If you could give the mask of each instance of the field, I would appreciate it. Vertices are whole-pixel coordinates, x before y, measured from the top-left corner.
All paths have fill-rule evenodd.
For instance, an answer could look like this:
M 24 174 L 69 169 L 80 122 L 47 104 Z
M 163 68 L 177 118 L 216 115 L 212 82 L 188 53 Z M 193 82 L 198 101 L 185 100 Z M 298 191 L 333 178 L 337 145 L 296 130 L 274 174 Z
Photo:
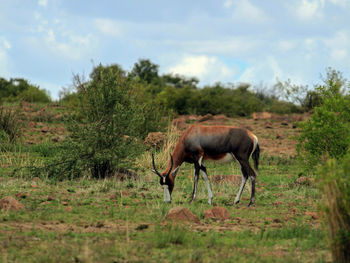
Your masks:
M 12 172 L 16 168 L 38 162 L 51 154 L 47 150 L 49 146 L 63 140 L 66 132 L 63 124 L 64 109 L 57 105 L 44 106 L 27 104 L 19 106 L 26 126 L 22 142 L 12 147 L 3 148 L 0 153 L 0 199 L 9 195 L 24 205 L 24 209 L 12 210 L 0 209 L 0 262 L 330 262 L 331 258 L 322 221 L 317 211 L 319 194 L 312 180 L 307 180 L 300 174 L 301 170 L 295 157 L 295 145 L 299 130 L 293 125 L 295 120 L 306 116 L 263 118 L 255 120 L 251 118 L 229 119 L 225 118 L 209 120 L 208 124 L 219 122 L 249 128 L 258 136 L 262 150 L 257 183 L 256 202 L 254 206 L 248 208 L 250 189 L 246 187 L 240 203 L 233 206 L 233 200 L 240 186 L 234 181 L 211 180 L 212 189 L 214 194 L 213 205 L 226 208 L 231 216 L 229 220 L 213 220 L 204 218 L 205 211 L 212 208 L 207 202 L 207 193 L 204 181 L 200 179 L 197 200 L 189 205 L 193 182 L 193 167 L 188 164 L 182 166 L 177 177 L 171 205 L 163 203 L 163 193 L 157 177 L 151 171 L 150 153 L 143 156 L 141 164 L 145 171 L 137 173 L 139 178 L 121 181 L 115 178 L 100 180 L 85 178 L 60 182 L 54 182 L 44 178 L 28 178 L 18 173 L 12 177 Z M 200 223 L 185 223 L 165 220 L 167 213 L 172 207 L 186 207 L 200 219 Z M 224 165 L 207 163 L 209 177 L 220 175 L 234 176 L 241 174 L 236 163 Z M 165 164 L 158 163 L 164 168 Z

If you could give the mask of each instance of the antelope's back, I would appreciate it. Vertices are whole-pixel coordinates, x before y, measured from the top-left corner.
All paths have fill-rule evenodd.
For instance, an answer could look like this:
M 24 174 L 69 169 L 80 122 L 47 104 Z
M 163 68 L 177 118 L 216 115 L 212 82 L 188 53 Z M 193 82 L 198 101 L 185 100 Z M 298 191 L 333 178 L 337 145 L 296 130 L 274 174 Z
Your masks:
M 204 152 L 209 155 L 218 155 L 230 152 L 234 153 L 238 151 L 251 151 L 253 147 L 254 141 L 254 134 L 247 130 L 246 129 L 229 126 L 211 126 L 193 125 L 186 131 L 186 135 L 183 142 L 186 152 L 197 153 Z

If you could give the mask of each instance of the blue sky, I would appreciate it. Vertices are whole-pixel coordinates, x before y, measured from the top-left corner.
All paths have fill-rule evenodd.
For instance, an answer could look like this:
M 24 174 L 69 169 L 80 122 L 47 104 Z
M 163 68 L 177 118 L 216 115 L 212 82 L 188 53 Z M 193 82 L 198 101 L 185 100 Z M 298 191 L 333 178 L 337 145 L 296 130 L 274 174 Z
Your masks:
M 59 90 L 72 84 L 72 74 L 90 74 L 93 65 L 117 63 L 129 71 L 140 58 L 147 58 L 160 66 L 160 73 L 171 73 L 199 77 L 201 85 L 212 84 L 216 82 L 229 83 L 248 82 L 254 84 L 274 85 L 277 78 L 283 81 L 289 79 L 296 84 L 312 85 L 321 82 L 320 75 L 324 75 L 328 66 L 343 72 L 344 77 L 350 79 L 350 0 L 296 0 L 292 1 L 226 0 L 195 0 L 191 1 L 141 0 L 104 0 L 98 1 L 82 0 L 0 0 L 0 76 L 8 79 L 12 77 L 22 77 L 50 91 L 52 97 L 57 98 Z

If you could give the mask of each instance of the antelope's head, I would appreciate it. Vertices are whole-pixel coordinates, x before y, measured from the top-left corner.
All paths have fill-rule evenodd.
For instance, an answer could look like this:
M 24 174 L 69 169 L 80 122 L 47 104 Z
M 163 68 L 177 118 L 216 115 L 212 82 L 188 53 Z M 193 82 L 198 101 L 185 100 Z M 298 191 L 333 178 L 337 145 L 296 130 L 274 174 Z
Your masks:
M 152 156 L 152 160 L 153 168 L 152 172 L 159 176 L 160 180 L 160 184 L 163 188 L 164 192 L 164 202 L 172 203 L 171 202 L 171 196 L 174 186 L 174 181 L 179 167 L 173 170 L 173 159 L 171 155 L 170 156 L 170 166 L 169 170 L 162 173 L 159 173 L 155 166 L 154 157 L 153 153 Z

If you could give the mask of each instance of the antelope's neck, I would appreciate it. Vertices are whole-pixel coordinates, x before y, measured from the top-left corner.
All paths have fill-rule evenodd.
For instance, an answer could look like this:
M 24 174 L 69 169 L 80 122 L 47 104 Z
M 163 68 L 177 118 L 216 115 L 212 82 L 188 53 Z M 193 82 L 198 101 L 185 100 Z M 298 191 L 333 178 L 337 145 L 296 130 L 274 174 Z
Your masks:
M 183 151 L 180 151 L 176 149 L 179 147 L 176 147 L 172 155 L 173 161 L 172 171 L 178 167 L 184 162 L 184 158 Z M 165 171 L 164 172 L 165 174 L 168 173 L 171 168 L 171 159 L 169 159 L 168 165 Z

